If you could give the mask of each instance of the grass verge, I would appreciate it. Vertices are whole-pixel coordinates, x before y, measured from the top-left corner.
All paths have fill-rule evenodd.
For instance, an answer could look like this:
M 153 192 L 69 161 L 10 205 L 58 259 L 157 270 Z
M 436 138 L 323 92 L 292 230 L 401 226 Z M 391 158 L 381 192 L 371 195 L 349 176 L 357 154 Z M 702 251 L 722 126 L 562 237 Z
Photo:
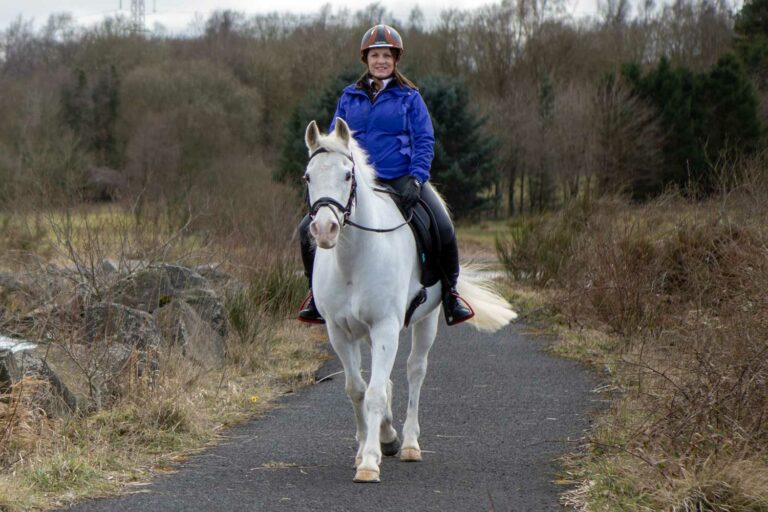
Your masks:
M 713 199 L 698 202 L 671 196 L 646 205 L 630 205 L 618 200 L 579 203 L 558 214 L 518 221 L 496 245 L 511 279 L 539 296 L 533 306 L 561 337 L 553 351 L 595 364 L 605 375 L 611 405 L 598 419 L 581 452 L 568 458 L 569 477 L 578 485 L 564 494 L 564 502 L 578 511 L 768 511 L 768 263 L 768 198 L 763 187 L 754 182 Z
M 112 282 L 100 270 L 106 259 L 120 267 L 164 262 L 190 266 L 214 262 L 228 274 L 216 287 L 227 317 L 226 356 L 223 366 L 212 366 L 184 357 L 171 348 L 162 353 L 160 371 L 153 381 L 133 380 L 117 398 L 70 416 L 50 417 L 39 407 L 39 395 L 51 394 L 46 383 L 25 377 L 0 397 L 0 511 L 16 512 L 66 506 L 81 499 L 111 495 L 145 485 L 155 474 L 172 468 L 175 463 L 218 440 L 226 428 L 268 411 L 279 397 L 314 382 L 314 372 L 327 357 L 323 331 L 297 324 L 291 317 L 306 289 L 293 248 L 285 245 L 290 235 L 253 222 L 221 228 L 229 237 L 216 237 L 213 225 L 192 229 L 192 222 L 171 222 L 155 215 L 150 223 L 114 205 L 53 213 L 16 214 L 0 226 L 1 234 L 15 250 L 6 252 L 0 262 L 6 279 L 0 284 L 0 323 L 3 332 L 50 344 L 51 350 L 82 346 L 83 318 L 78 314 L 38 314 L 47 305 L 65 306 L 64 312 L 79 307 L 83 291 L 92 297 L 104 293 Z M 67 352 L 80 358 L 70 371 L 83 370 L 89 354 Z M 68 292 L 72 280 L 79 282 L 77 295 Z

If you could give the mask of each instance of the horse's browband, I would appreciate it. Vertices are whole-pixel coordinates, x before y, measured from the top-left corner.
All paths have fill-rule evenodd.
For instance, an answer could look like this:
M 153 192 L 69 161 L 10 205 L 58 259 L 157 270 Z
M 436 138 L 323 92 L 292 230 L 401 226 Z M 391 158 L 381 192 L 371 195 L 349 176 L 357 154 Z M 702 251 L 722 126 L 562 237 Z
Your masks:
M 331 151 L 326 148 L 322 147 L 320 147 L 320 148 L 313 152 L 310 156 L 308 160 L 310 161 L 316 156 L 319 154 L 324 153 L 331 153 Z M 352 157 L 353 156 L 342 153 L 338 153 L 348 158 L 349 160 L 354 162 Z

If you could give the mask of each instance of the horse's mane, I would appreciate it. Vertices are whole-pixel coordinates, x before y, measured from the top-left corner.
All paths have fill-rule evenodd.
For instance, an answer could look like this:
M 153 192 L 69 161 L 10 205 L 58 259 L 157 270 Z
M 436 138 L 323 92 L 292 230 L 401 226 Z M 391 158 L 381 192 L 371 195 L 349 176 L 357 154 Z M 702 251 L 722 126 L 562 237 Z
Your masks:
M 350 132 L 351 135 L 348 146 L 332 132 L 327 135 L 321 135 L 318 141 L 319 146 L 330 152 L 337 153 L 341 153 L 345 155 L 351 155 L 355 165 L 355 174 L 371 188 L 376 180 L 376 173 L 374 169 L 368 161 L 368 155 L 366 151 L 358 145 L 353 136 L 353 132 Z

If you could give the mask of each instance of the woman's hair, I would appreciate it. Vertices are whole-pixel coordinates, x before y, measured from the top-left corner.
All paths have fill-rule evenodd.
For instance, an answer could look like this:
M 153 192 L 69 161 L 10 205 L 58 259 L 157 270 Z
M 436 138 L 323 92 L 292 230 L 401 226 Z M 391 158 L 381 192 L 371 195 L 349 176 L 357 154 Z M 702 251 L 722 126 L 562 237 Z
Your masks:
M 413 89 L 418 89 L 418 87 L 409 79 L 401 73 L 397 67 L 397 62 L 399 62 L 401 55 L 400 50 L 393 48 L 391 50 L 395 57 L 395 66 L 393 75 L 395 80 L 401 85 Z M 358 85 L 365 85 L 370 77 L 367 66 L 367 57 L 370 50 L 367 49 L 362 52 L 361 59 L 366 66 L 366 70 L 361 77 L 357 80 Z

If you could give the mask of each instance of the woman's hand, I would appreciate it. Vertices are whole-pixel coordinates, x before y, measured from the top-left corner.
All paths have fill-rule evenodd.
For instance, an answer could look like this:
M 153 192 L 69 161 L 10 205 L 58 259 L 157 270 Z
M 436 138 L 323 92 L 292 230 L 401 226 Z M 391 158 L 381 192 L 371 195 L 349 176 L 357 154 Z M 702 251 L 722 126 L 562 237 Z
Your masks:
M 401 192 L 401 204 L 406 211 L 410 211 L 419 201 L 421 192 L 421 183 L 415 178 L 411 178 Z

